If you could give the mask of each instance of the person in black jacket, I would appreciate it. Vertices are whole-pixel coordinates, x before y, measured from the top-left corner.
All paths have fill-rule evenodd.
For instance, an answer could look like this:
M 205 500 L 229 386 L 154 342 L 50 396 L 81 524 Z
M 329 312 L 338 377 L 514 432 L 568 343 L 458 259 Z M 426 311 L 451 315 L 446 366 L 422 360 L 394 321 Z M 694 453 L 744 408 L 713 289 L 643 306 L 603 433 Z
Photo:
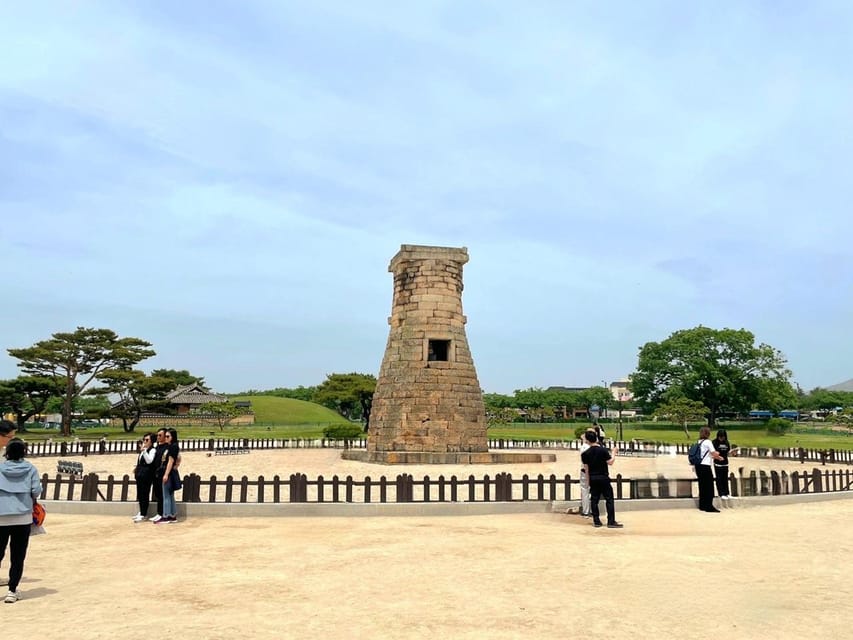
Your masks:
M 153 492 L 156 503 L 156 514 L 148 520 L 155 522 L 159 521 L 163 515 L 163 490 L 162 483 L 157 481 L 156 475 L 156 471 L 159 467 L 163 452 L 167 447 L 165 440 L 165 434 L 167 430 L 165 427 L 161 427 L 156 434 L 155 461 L 155 474 L 152 483 Z
M 133 517 L 133 521 L 138 523 L 146 520 L 149 507 L 155 468 L 157 463 L 156 456 L 155 436 L 151 433 L 146 433 L 140 444 L 136 466 L 134 470 L 139 508 L 139 512 Z
M 729 492 L 729 468 L 728 461 L 729 455 L 737 448 L 728 441 L 727 432 L 725 429 L 719 429 L 712 443 L 720 458 L 713 458 L 713 465 L 718 496 L 723 500 L 729 500 L 731 496 Z

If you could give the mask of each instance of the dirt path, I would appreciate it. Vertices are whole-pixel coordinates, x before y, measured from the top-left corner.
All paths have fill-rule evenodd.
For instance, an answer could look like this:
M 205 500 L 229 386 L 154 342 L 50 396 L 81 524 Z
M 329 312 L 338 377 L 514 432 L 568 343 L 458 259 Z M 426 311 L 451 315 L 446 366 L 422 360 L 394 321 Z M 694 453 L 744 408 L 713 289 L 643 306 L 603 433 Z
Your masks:
M 772 507 L 756 506 L 709 514 L 687 509 L 623 513 L 624 531 L 596 530 L 578 516 L 548 515 L 382 518 L 196 518 L 174 525 L 133 524 L 129 517 L 48 515 L 47 534 L 32 539 L 19 603 L 3 606 L 4 637 L 119 639 L 173 635 L 182 639 L 285 638 L 487 638 L 491 639 L 600 637 L 615 638 L 805 638 L 815 636 L 846 637 L 853 621 L 849 604 L 853 591 L 847 571 L 853 559 L 848 523 L 853 519 L 853 500 L 841 499 L 829 502 Z M 322 451 L 285 459 L 261 453 L 229 457 L 233 475 L 296 471 L 350 474 Z M 92 471 L 127 465 L 126 460 L 106 455 L 83 460 Z M 226 463 L 200 454 L 185 462 L 204 474 L 207 464 L 221 466 Z M 646 466 L 684 465 L 683 459 L 646 461 Z M 640 473 L 641 460 L 623 459 L 619 463 Z M 706 613 L 703 623 L 694 622 L 697 606 Z M 574 458 L 564 458 L 559 473 L 565 473 Z

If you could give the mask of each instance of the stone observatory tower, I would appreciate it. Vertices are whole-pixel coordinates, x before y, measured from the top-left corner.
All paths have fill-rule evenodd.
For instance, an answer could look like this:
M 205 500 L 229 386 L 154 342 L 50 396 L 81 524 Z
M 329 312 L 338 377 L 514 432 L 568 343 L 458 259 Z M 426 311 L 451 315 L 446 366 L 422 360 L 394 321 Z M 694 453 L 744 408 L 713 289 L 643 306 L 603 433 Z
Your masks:
M 468 261 L 467 249 L 410 245 L 403 245 L 388 267 L 394 276 L 394 291 L 389 335 L 374 394 L 369 424 L 366 450 L 349 449 L 342 452 L 342 458 L 389 464 L 452 464 L 555 461 L 555 454 L 488 452 L 487 425 L 481 390 L 465 332 L 466 317 L 462 313 L 462 268 Z
M 466 317 L 462 314 L 463 267 L 468 261 L 467 249 L 409 245 L 403 245 L 388 267 L 394 276 L 394 291 L 389 336 L 373 399 L 367 443 L 368 459 L 378 462 L 438 463 L 473 462 L 477 452 L 487 454 L 487 426 L 481 390 L 465 332 Z

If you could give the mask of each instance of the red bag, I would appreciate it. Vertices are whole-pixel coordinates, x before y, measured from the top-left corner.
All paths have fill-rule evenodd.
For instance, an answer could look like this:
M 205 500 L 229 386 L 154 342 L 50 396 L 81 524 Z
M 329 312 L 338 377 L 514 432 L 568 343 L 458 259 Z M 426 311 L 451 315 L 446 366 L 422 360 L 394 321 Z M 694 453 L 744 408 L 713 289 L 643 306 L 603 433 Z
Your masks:
M 33 508 L 33 525 L 37 526 L 41 526 L 45 520 L 46 512 L 45 508 L 39 503 L 34 501 Z

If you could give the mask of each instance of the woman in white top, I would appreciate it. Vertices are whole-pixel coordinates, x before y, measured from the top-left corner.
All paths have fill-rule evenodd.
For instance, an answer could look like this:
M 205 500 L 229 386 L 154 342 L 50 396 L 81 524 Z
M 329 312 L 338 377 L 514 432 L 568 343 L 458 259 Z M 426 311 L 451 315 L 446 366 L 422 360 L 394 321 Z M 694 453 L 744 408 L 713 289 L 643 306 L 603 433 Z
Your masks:
M 156 455 L 155 436 L 151 433 L 146 433 L 140 445 L 137 462 L 134 472 L 137 492 L 137 499 L 139 506 L 139 511 L 133 519 L 134 523 L 146 520 L 156 467 L 159 462 L 155 460 Z
M 710 438 L 710 428 L 705 426 L 700 429 L 699 443 L 702 457 L 701 462 L 695 466 L 698 479 L 699 489 L 699 511 L 719 513 L 719 510 L 713 505 L 714 493 L 714 481 L 712 469 L 712 464 L 713 460 L 721 460 L 722 456 L 715 450 Z

